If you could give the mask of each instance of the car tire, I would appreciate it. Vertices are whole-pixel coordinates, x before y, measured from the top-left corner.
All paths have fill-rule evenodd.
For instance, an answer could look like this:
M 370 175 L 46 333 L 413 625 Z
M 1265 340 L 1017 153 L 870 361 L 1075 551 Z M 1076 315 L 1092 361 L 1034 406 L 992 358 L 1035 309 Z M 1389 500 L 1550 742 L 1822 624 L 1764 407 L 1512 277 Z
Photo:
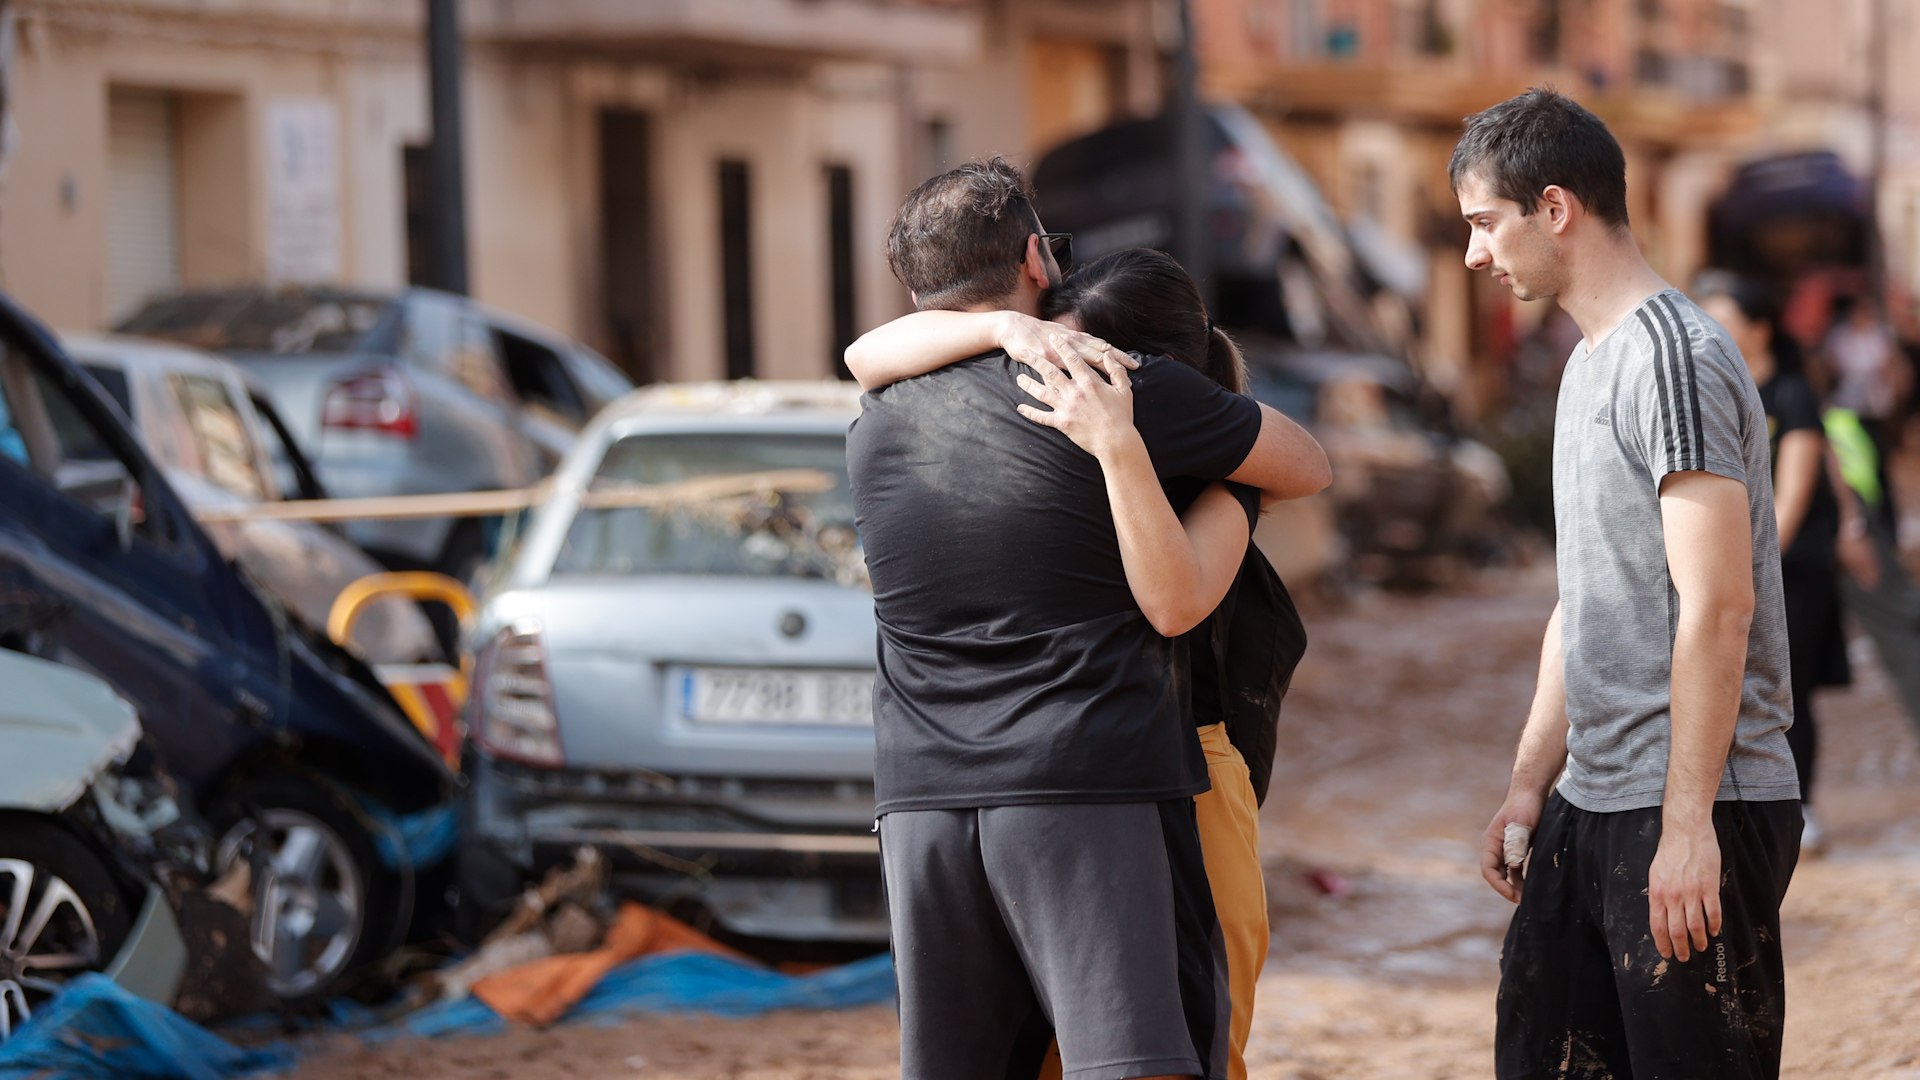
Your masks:
M 104 970 L 123 947 L 132 930 L 135 914 L 128 896 L 120 887 L 106 859 L 79 835 L 53 821 L 29 815 L 0 815 L 0 907 L 24 906 L 26 913 L 20 924 L 20 940 L 0 941 L 0 1042 L 4 1040 L 68 980 L 84 972 Z M 42 956 L 63 958 L 58 967 L 39 968 L 32 961 Z M 30 941 L 23 932 L 42 922 L 38 916 L 44 909 L 50 917 Z M 68 956 L 78 956 L 78 962 L 66 963 Z
M 285 1005 L 299 1007 L 347 992 L 366 968 L 396 943 L 391 940 L 397 926 L 403 928 L 410 913 L 396 910 L 402 891 L 399 875 L 380 859 L 366 816 L 318 779 L 281 774 L 254 775 L 225 792 L 208 816 L 220 838 L 215 850 L 216 873 L 223 873 L 242 857 L 253 861 L 251 945 L 266 969 L 266 988 Z M 269 843 L 264 849 L 256 846 L 263 829 Z

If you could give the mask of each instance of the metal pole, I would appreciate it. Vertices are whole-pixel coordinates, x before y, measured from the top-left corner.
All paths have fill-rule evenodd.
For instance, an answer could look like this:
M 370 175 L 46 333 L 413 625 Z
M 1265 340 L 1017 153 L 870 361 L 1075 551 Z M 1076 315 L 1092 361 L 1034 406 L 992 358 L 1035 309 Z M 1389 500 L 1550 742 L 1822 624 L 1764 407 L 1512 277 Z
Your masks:
M 1211 305 L 1209 252 L 1206 231 L 1206 203 L 1208 184 L 1206 153 L 1206 118 L 1198 97 L 1194 26 L 1190 0 L 1176 0 L 1179 25 L 1169 112 L 1174 128 L 1177 185 L 1174 251 L 1200 287 L 1201 292 Z
M 432 120 L 430 151 L 431 180 L 428 213 L 430 228 L 434 285 L 446 291 L 463 295 L 469 293 L 464 196 L 460 79 L 461 59 L 456 0 L 428 0 L 427 38 Z
M 1885 0 L 1869 0 L 1867 113 L 1869 125 L 1868 214 L 1868 274 L 1872 300 L 1876 305 L 1885 302 L 1888 272 L 1886 243 L 1882 232 L 1881 201 L 1886 163 L 1887 36 L 1890 30 Z

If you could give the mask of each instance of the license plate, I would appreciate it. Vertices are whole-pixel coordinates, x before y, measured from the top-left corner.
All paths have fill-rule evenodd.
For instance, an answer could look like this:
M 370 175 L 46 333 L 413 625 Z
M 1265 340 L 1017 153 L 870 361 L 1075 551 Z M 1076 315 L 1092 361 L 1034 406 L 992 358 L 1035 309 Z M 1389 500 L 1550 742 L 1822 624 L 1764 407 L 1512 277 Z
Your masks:
M 684 715 L 700 723 L 853 726 L 872 726 L 873 673 L 869 672 L 829 672 L 753 669 L 698 668 L 685 671 L 682 684 Z

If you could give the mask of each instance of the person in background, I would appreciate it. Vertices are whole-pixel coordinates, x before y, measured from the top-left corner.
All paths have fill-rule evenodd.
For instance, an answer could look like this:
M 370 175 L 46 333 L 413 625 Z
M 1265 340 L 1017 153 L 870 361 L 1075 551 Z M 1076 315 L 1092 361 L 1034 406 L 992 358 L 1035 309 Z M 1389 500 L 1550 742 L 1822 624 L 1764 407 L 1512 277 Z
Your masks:
M 1781 327 L 1778 300 L 1764 283 L 1712 270 L 1695 281 L 1692 297 L 1730 334 L 1758 388 L 1768 424 L 1789 647 L 1794 721 L 1787 734 L 1799 777 L 1804 821 L 1802 850 L 1818 851 L 1824 840 L 1811 807 L 1819 735 L 1813 698 L 1816 687 L 1848 684 L 1850 677 L 1838 582 L 1839 560 L 1844 545 L 1855 564 L 1873 558 L 1866 536 L 1866 522 L 1856 500 L 1835 492 L 1823 425 L 1821 403 L 1804 370 L 1797 342 Z
M 1897 534 L 1897 520 L 1886 465 L 1891 452 L 1899 445 L 1898 419 L 1913 387 L 1913 373 L 1907 358 L 1876 304 L 1869 297 L 1843 297 L 1835 303 L 1835 324 L 1828 334 L 1824 348 L 1834 377 L 1832 404 L 1857 414 L 1873 440 L 1878 462 L 1878 477 L 1883 496 L 1878 505 L 1883 525 Z
M 1862 507 L 1863 527 L 1842 526 L 1843 541 L 1859 532 L 1870 554 L 1864 564 L 1848 558 L 1849 547 L 1842 545 L 1842 561 L 1848 572 L 1839 580 L 1845 607 L 1870 638 L 1916 732 L 1920 736 L 1920 640 L 1920 591 L 1902 565 L 1888 513 L 1883 512 L 1885 470 L 1875 441 L 1860 417 L 1837 404 L 1826 409 L 1822 420 L 1835 463 L 1835 489 L 1847 496 L 1845 501 Z

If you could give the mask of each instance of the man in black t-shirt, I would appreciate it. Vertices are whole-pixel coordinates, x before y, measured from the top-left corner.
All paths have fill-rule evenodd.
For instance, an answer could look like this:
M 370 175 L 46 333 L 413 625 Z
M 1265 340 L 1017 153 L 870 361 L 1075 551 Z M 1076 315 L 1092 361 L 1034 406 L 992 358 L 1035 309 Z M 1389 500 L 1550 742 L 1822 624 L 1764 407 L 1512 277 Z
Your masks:
M 1060 433 L 1018 416 L 1017 364 L 997 350 L 870 393 L 848 437 L 849 468 L 880 628 L 875 707 L 879 827 L 900 986 L 904 1078 L 1015 1076 L 1057 1030 L 1066 1074 L 1080 1080 L 1205 1075 L 1225 1032 L 1211 953 L 1212 917 L 1190 799 L 1208 786 L 1174 642 L 1154 632 L 1129 592 L 1099 464 Z M 1037 311 L 1060 272 L 1020 174 L 997 158 L 933 178 L 909 195 L 892 225 L 888 261 L 923 309 Z M 1133 375 L 1136 423 L 1161 476 L 1235 480 L 1285 496 L 1324 487 L 1324 458 L 1297 425 L 1173 361 L 1148 356 Z

